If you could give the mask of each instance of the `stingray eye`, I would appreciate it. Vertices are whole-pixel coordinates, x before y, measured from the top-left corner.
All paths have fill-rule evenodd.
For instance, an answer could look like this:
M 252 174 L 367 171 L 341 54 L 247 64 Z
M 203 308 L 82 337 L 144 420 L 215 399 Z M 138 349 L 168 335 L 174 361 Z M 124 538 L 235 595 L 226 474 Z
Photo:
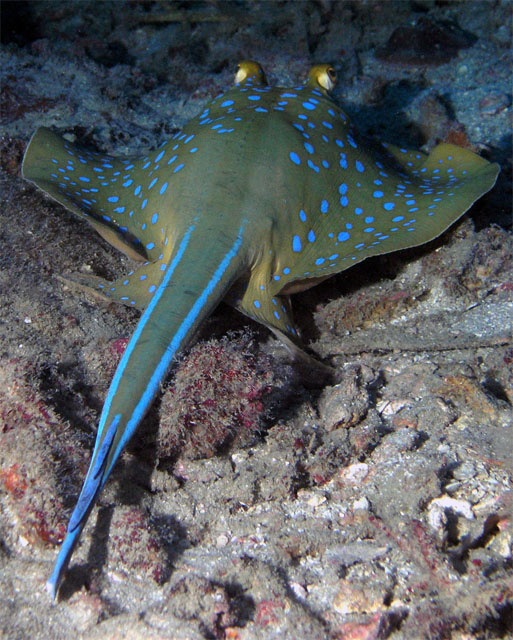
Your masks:
M 334 68 L 330 66 L 326 66 L 319 74 L 318 81 L 319 85 L 327 91 L 331 91 L 336 83 L 336 72 Z
M 265 74 L 259 63 L 251 60 L 243 60 L 238 65 L 234 80 L 236 84 L 250 82 L 257 85 L 266 86 L 267 82 Z

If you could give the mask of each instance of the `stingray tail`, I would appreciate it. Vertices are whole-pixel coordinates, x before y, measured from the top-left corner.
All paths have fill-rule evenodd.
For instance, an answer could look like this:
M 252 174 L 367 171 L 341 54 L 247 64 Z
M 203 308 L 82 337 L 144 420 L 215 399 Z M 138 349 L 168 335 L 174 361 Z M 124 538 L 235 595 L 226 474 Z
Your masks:
M 244 225 L 244 220 L 237 232 L 213 239 L 211 233 L 196 229 L 192 223 L 177 245 L 161 281 L 142 316 L 114 375 L 103 409 L 91 462 L 80 496 L 70 519 L 66 536 L 59 553 L 54 570 L 47 584 L 48 591 L 54 599 L 80 535 L 89 515 L 119 456 L 144 417 L 177 355 L 188 343 L 201 322 L 219 302 L 241 272 Z

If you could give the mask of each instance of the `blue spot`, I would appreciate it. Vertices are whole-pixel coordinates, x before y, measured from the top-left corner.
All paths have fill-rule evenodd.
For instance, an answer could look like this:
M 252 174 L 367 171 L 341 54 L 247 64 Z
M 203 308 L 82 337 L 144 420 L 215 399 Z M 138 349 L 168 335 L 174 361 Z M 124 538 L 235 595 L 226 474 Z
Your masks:
M 168 182 L 167 182 L 163 184 L 160 190 L 160 193 L 161 195 L 164 194 L 168 186 Z
M 136 196 L 140 193 L 141 189 L 141 185 L 138 185 L 134 191 L 134 195 L 136 195 Z
M 119 199 L 119 197 L 115 196 L 109 196 L 108 199 L 108 201 L 114 203 L 118 201 Z
M 374 217 L 369 216 L 365 218 L 365 222 L 368 223 L 372 223 L 374 221 Z
M 146 199 L 144 199 L 141 206 L 141 210 L 142 210 L 146 207 L 148 200 Z
M 84 182 L 90 182 L 90 179 L 86 177 L 79 177 L 79 181 L 80 180 Z
M 383 197 L 384 193 L 381 191 L 375 191 L 374 190 L 373 197 L 378 198 Z
M 272 278 L 276 281 L 279 281 L 281 278 L 281 276 L 277 275 L 276 275 Z
M 302 132 L 304 132 L 304 127 L 302 125 L 295 123 L 292 125 L 297 129 Z
M 329 162 L 325 160 L 324 161 L 323 159 L 322 164 L 325 168 L 329 168 L 330 166 Z
M 249 95 L 248 98 L 249 100 L 256 101 L 260 100 L 260 96 L 256 95 Z
M 131 179 L 127 180 L 124 184 L 123 182 L 123 187 L 128 187 L 134 182 L 132 181 L 134 180 Z
M 127 279 L 121 283 L 125 286 L 129 284 L 129 279 Z
M 398 222 L 403 220 L 404 218 L 404 216 L 397 216 L 392 219 L 393 222 Z
M 159 215 L 158 213 L 154 213 L 151 220 L 153 225 L 154 224 L 157 222 Z
M 347 139 L 349 143 L 353 148 L 357 148 L 357 145 L 351 135 L 347 134 Z
M 161 272 L 162 271 L 165 271 L 166 269 L 166 264 L 162 264 L 160 267 Z
M 373 180 L 374 184 L 378 186 L 383 184 L 381 180 L 377 179 Z
M 329 204 L 327 200 L 323 199 L 321 203 L 321 207 L 320 208 L 322 213 L 325 214 L 328 212 Z
M 339 163 L 342 169 L 347 169 L 347 161 L 345 153 L 340 153 L 340 159 Z
M 176 155 L 175 155 L 171 158 L 170 159 L 167 164 L 169 165 L 176 160 L 178 156 Z
M 305 212 L 302 208 L 299 212 L 299 217 L 302 222 L 306 222 L 307 217 Z
M 161 160 L 165 153 L 165 151 L 161 151 L 156 157 L 154 161 L 155 164 L 159 162 Z
M 277 317 L 275 318 L 279 320 L 280 318 L 279 313 L 276 311 L 274 311 L 274 316 Z
M 199 149 L 196 147 L 192 148 L 188 151 L 191 153 L 194 153 Z
M 339 192 L 341 195 L 345 195 L 346 194 L 348 189 L 347 184 L 343 183 L 339 185 Z
M 176 173 L 181 170 L 184 166 L 183 162 L 182 164 L 176 165 L 178 166 L 174 169 L 173 173 Z
M 302 105 L 305 109 L 309 110 L 313 110 L 316 108 L 315 105 L 312 104 L 308 102 L 306 102 L 302 103 Z
M 297 94 L 289 93 L 284 93 L 280 95 L 280 97 L 289 98 L 296 98 L 297 96 Z
M 340 204 L 344 207 L 348 206 L 348 200 L 347 196 L 341 196 L 340 200 Z
M 302 248 L 301 240 L 299 236 L 295 235 L 292 242 L 292 247 L 294 252 L 300 252 Z
M 256 308 L 260 308 L 261 307 L 261 303 L 257 300 L 253 300 L 255 301 L 253 303 Z
M 336 145 L 340 147 L 341 148 L 345 147 L 344 146 L 344 144 L 341 140 L 337 139 L 335 141 Z
M 314 152 L 314 148 L 310 143 L 306 143 L 305 141 L 304 146 L 305 148 L 308 153 L 313 154 Z
M 409 205 L 415 205 L 416 203 L 416 201 L 414 200 L 410 200 L 406 201 L 406 204 Z
M 153 249 L 155 246 L 156 245 L 152 242 L 151 242 L 147 244 L 146 247 L 149 250 Z
M 315 263 L 316 265 L 320 265 L 324 263 L 325 261 L 325 259 L 321 257 L 321 258 L 316 259 Z
M 395 204 L 392 202 L 387 202 L 383 204 L 384 209 L 389 211 L 394 209 L 395 208 Z
M 313 243 L 315 241 L 316 237 L 314 231 L 311 229 L 309 232 L 307 237 L 308 237 L 309 242 Z
M 319 168 L 312 160 L 308 159 L 307 163 L 309 167 L 315 171 L 317 173 L 319 173 L 320 169 Z
M 363 209 L 359 207 L 356 207 L 354 212 L 355 212 L 356 215 L 359 215 L 363 213 Z
M 148 187 L 148 190 L 150 190 L 155 184 L 157 182 L 158 178 L 154 178 L 150 183 Z
M 410 207 L 409 212 L 413 212 L 418 211 L 418 207 L 414 207 L 412 208 L 411 209 Z
M 297 153 L 293 152 L 290 152 L 289 156 L 292 161 L 293 162 L 297 165 L 299 165 L 301 161 L 300 158 Z
M 147 279 L 147 275 L 143 275 L 145 274 L 141 275 L 139 279 L 141 280 L 139 281 L 145 281 L 143 280 Z
M 322 125 L 329 129 L 332 129 L 333 127 L 331 123 L 324 121 L 322 121 Z
M 357 249 L 361 248 L 365 246 L 365 243 L 360 243 L 356 245 L 355 246 L 356 250 Z
M 155 285 L 151 285 L 148 290 L 150 292 L 148 293 L 152 293 L 156 290 L 156 286 Z
M 113 210 L 118 213 L 123 213 L 125 211 L 125 207 L 118 207 Z
M 340 232 L 337 237 L 338 241 L 341 242 L 347 241 L 350 237 L 350 235 L 348 232 L 344 231 L 345 232 Z
M 290 272 L 290 268 L 286 267 L 283 269 L 283 273 L 286 275 L 288 275 Z
M 364 229 L 364 232 L 369 233 L 374 231 L 375 229 L 371 227 Z
M 365 168 L 361 161 L 357 160 L 355 163 L 355 164 L 357 171 L 358 171 L 363 173 L 365 170 Z
M 336 260 L 339 256 L 339 254 L 334 254 L 330 256 L 329 255 L 328 260 Z

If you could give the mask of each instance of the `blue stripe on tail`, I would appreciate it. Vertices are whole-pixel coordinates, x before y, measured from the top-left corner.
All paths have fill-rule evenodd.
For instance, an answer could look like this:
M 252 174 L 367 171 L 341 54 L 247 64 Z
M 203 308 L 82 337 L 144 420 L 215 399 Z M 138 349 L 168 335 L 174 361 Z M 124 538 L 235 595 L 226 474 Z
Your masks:
M 172 275 L 182 258 L 188 245 L 191 234 L 195 227 L 191 224 L 181 241 L 177 251 L 172 261 L 169 265 L 166 271 L 163 279 L 158 288 L 140 319 L 135 331 L 130 340 L 126 348 L 112 380 L 103 408 L 98 429 L 98 433 L 100 436 L 109 413 L 112 401 L 117 391 L 130 357 L 136 345 L 143 330 L 150 318 L 154 309 L 161 297 L 164 290 L 168 285 Z
M 68 524 L 68 531 L 72 532 L 80 523 L 84 517 L 100 488 L 108 454 L 110 453 L 111 448 L 121 416 L 121 414 L 117 414 L 112 421 L 103 440 L 100 445 L 96 458 L 86 478 L 78 500 Z
M 244 219 L 239 229 L 237 237 L 231 248 L 226 254 L 203 291 L 197 299 L 189 312 L 175 333 L 162 358 L 155 370 L 146 388 L 132 414 L 121 437 L 106 473 L 108 475 L 121 452 L 142 419 L 146 410 L 156 393 L 159 385 L 169 368 L 172 361 L 209 297 L 213 292 L 233 259 L 237 254 L 242 244 L 244 226 L 248 220 Z M 152 301 L 152 304 L 160 290 L 160 296 L 167 283 L 165 277 Z M 146 322 L 153 310 L 151 302 L 144 315 L 148 314 Z

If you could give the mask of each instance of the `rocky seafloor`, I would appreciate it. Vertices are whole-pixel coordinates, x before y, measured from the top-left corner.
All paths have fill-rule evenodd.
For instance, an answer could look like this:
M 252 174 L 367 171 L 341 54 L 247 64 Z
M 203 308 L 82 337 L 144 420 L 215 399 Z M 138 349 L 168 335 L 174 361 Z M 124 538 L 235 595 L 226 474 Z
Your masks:
M 11 639 L 39 638 L 294 639 L 485 639 L 513 637 L 513 418 L 513 242 L 511 232 L 511 1 L 455 2 L 423 0 L 396 2 L 150 2 L 127 2 L 2 2 L 1 9 L 0 233 L 1 350 L 0 385 L 0 636 Z M 132 265 L 97 235 L 19 177 L 22 153 L 33 131 L 42 124 L 112 155 L 142 154 L 162 143 L 231 83 L 238 60 L 259 59 L 271 83 L 294 86 L 315 62 L 331 61 L 340 77 L 334 96 L 366 136 L 427 151 L 442 140 L 462 145 L 501 165 L 498 183 L 453 228 L 426 246 L 369 260 L 294 298 L 295 313 L 309 348 L 339 371 L 339 384 L 315 387 L 294 369 L 280 345 L 265 331 L 222 304 L 207 322 L 193 348 L 177 363 L 165 390 L 117 467 L 87 525 L 55 604 L 44 589 L 89 461 L 98 416 L 116 364 L 137 321 L 137 312 L 79 293 L 57 277 L 79 272 L 113 279 Z

